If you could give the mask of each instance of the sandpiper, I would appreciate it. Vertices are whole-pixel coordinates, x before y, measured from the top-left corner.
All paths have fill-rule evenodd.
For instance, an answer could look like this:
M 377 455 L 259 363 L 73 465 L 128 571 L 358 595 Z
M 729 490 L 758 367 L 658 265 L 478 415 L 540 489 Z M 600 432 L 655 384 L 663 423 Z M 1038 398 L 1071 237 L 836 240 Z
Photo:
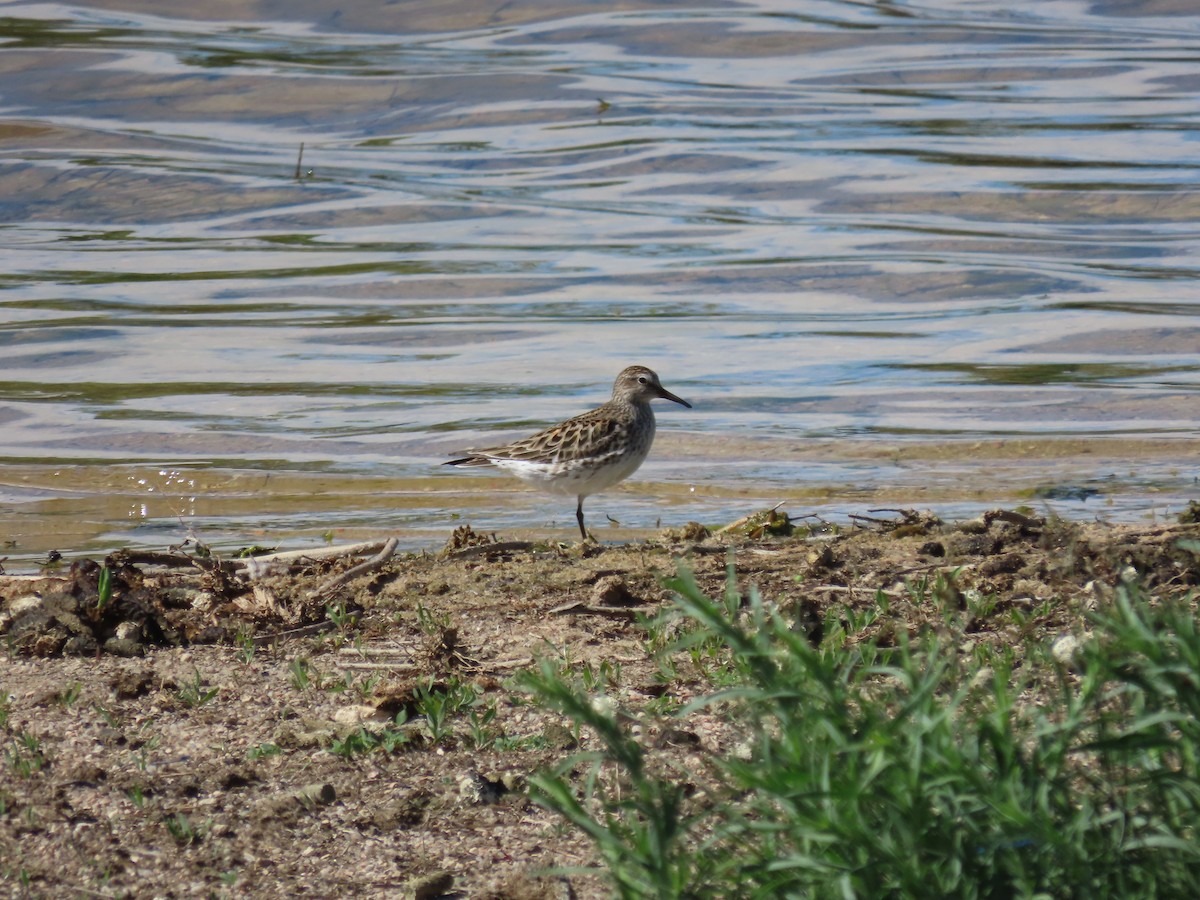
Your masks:
M 503 446 L 467 451 L 467 455 L 444 464 L 462 467 L 493 466 L 547 492 L 577 497 L 576 516 L 583 539 L 588 539 L 582 506 L 584 499 L 629 477 L 647 457 L 655 435 L 656 425 L 650 401 L 661 397 L 691 408 L 691 404 L 663 388 L 656 373 L 644 366 L 630 366 L 622 371 L 615 380 L 611 400 L 599 407 L 526 438 Z

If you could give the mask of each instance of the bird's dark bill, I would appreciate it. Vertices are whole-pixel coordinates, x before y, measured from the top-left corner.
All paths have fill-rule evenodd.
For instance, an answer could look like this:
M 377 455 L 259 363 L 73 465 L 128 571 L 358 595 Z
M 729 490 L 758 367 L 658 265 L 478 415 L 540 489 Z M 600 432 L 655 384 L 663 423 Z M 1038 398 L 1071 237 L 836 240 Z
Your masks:
M 692 408 L 692 405 L 686 401 L 663 388 L 659 387 L 660 392 L 659 397 L 672 401 L 682 405 L 687 408 Z

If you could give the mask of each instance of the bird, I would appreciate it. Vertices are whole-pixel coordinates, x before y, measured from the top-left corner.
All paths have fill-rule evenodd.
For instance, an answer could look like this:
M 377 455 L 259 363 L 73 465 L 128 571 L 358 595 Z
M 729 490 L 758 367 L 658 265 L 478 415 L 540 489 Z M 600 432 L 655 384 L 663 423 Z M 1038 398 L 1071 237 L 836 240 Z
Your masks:
M 637 470 L 649 453 L 656 431 L 655 417 L 650 402 L 654 399 L 666 399 L 690 409 L 692 405 L 664 388 L 657 374 L 646 366 L 632 365 L 621 371 L 614 382 L 611 400 L 601 406 L 525 438 L 506 445 L 465 451 L 466 455 L 442 464 L 463 468 L 492 466 L 543 491 L 577 497 L 576 517 L 583 541 L 589 540 L 583 510 L 584 498 L 608 488 L 627 478 Z

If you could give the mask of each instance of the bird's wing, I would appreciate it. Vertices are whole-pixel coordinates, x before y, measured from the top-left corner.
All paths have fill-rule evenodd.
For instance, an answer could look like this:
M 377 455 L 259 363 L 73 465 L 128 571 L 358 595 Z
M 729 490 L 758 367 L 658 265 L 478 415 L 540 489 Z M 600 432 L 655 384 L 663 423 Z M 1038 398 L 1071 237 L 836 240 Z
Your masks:
M 597 410 L 568 420 L 558 425 L 503 447 L 477 451 L 478 456 L 513 460 L 563 462 L 586 456 L 599 460 L 621 452 L 625 445 L 626 426 L 622 421 Z

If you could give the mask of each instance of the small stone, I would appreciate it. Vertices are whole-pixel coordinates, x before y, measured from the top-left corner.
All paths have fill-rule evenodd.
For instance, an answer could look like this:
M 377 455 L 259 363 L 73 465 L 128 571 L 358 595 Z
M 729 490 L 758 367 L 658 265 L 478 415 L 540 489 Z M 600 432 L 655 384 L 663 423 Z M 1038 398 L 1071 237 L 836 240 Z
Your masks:
M 103 646 L 104 651 L 110 654 L 123 657 L 138 657 L 144 654 L 145 649 L 142 643 L 138 640 L 123 639 L 114 637 L 106 640 Z
M 336 791 L 331 783 L 313 783 L 295 790 L 286 795 L 307 809 L 320 805 L 330 805 L 336 800 Z
M 407 900 L 433 900 L 448 893 L 453 886 L 454 877 L 451 873 L 444 871 L 438 871 L 429 874 L 413 878 L 405 886 L 402 896 Z
M 617 702 L 611 697 L 607 695 L 601 694 L 593 697 L 590 704 L 593 710 L 597 713 L 606 717 L 612 717 L 617 712 L 618 706 Z
M 984 577 L 993 577 L 997 575 L 1014 573 L 1019 571 L 1025 564 L 1025 559 L 1022 554 L 1014 552 L 988 558 L 979 565 L 979 574 Z
M 154 685 L 153 670 L 139 668 L 120 672 L 108 681 L 118 700 L 136 699 L 145 695 L 151 691 Z
M 507 787 L 501 779 L 491 779 L 477 772 L 473 772 L 460 779 L 458 785 L 460 797 L 468 803 L 483 805 L 492 805 L 498 802 L 503 795 L 509 791 Z
M 26 596 L 14 599 L 9 605 L 9 611 L 15 616 L 24 615 L 39 609 L 44 605 L 44 600 L 41 596 L 35 595 L 26 595 Z
M 817 550 L 813 550 L 806 555 L 806 563 L 815 574 L 817 571 L 830 569 L 834 567 L 836 560 L 832 549 L 828 544 L 824 544 Z
M 1055 660 L 1064 665 L 1071 663 L 1077 655 L 1082 646 L 1082 641 L 1076 636 L 1070 633 L 1058 636 L 1051 644 L 1051 653 Z
M 975 672 L 970 681 L 971 688 L 980 689 L 990 685 L 994 678 L 994 670 L 989 666 L 985 665 Z
M 333 738 L 335 731 L 332 723 L 303 719 L 299 723 L 289 722 L 281 723 L 275 730 L 272 738 L 272 742 L 283 748 L 294 749 L 317 748 L 323 746 Z
M 365 705 L 351 705 L 338 709 L 333 715 L 333 721 L 339 725 L 354 729 L 365 726 L 368 730 L 386 727 L 392 721 L 390 716 L 373 706 Z
M 618 576 L 607 576 L 598 580 L 593 587 L 592 596 L 593 602 L 598 605 L 613 607 L 621 607 L 638 605 L 642 602 L 632 593 L 623 579 Z
M 94 655 L 98 647 L 98 643 L 91 634 L 78 634 L 72 636 L 65 641 L 62 648 L 62 654 L 70 656 L 87 656 Z
M 544 726 L 542 734 L 548 748 L 558 750 L 572 750 L 578 747 L 578 741 L 574 733 L 568 727 L 556 722 L 549 722 Z
M 336 791 L 332 784 L 319 782 L 266 798 L 254 807 L 253 816 L 259 820 L 295 818 L 300 811 L 308 811 L 320 806 L 331 805 L 336 799 Z

